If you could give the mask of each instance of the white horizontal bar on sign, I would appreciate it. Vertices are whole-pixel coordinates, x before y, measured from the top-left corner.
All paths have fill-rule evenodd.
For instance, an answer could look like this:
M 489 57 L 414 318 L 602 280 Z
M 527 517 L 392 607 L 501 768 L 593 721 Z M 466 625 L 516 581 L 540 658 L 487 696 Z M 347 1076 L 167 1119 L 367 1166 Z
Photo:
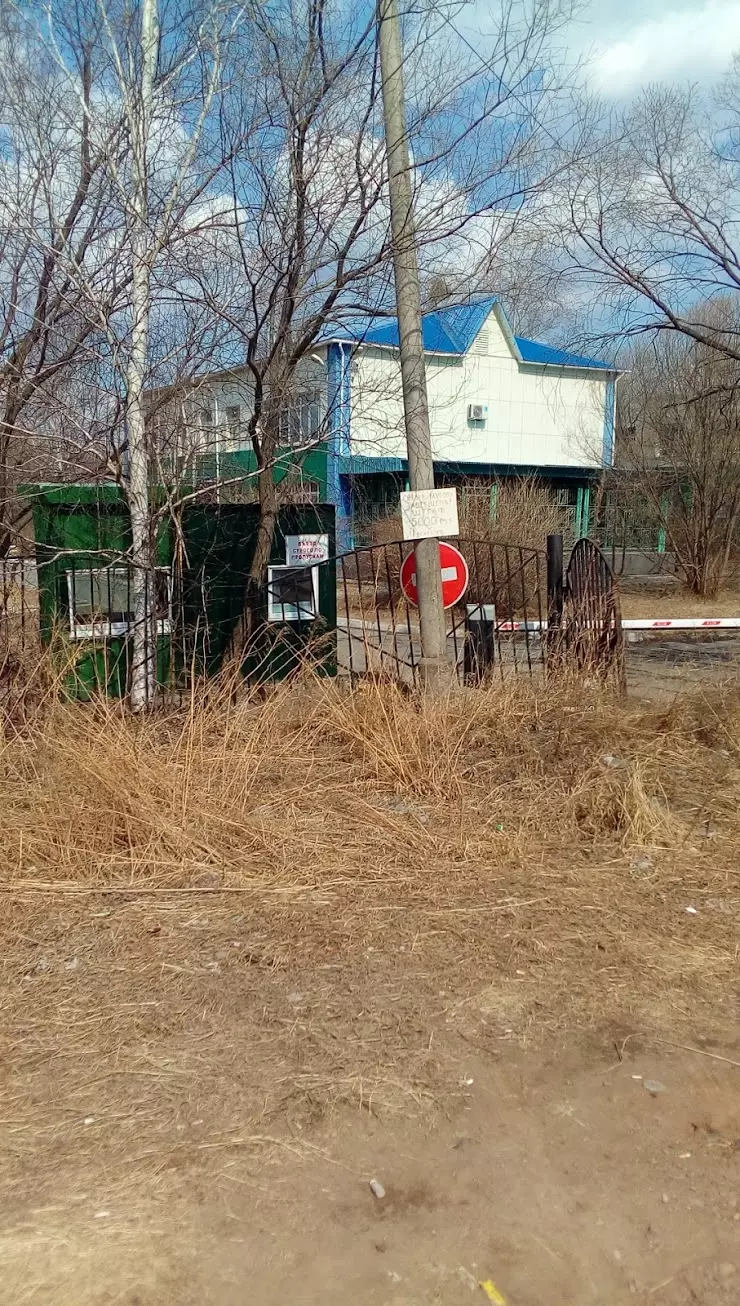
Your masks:
M 621 623 L 623 630 L 699 629 L 740 629 L 740 617 L 734 618 L 693 618 L 623 619 Z M 339 618 L 336 625 L 342 630 L 351 627 L 371 629 L 389 631 L 396 629 L 403 631 L 403 623 L 369 621 L 358 618 L 345 619 Z M 497 624 L 497 630 L 504 632 L 547 630 L 548 622 L 539 620 L 523 621 L 505 620 Z M 468 619 L 495 622 L 495 606 L 487 604 L 477 605 L 467 605 Z M 601 624 L 597 621 L 586 623 L 586 628 L 598 629 Z M 411 622 L 413 630 L 417 631 L 417 623 Z
M 504 621 L 498 624 L 498 631 L 537 631 L 543 629 L 547 629 L 547 622 L 543 622 L 538 620 L 533 620 L 529 621 Z

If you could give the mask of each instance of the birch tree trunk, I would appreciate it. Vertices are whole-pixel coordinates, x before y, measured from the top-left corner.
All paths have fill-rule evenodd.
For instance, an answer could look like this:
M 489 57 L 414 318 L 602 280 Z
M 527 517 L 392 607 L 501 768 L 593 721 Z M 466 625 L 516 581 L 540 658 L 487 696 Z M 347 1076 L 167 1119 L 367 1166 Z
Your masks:
M 132 326 L 130 354 L 126 371 L 126 418 L 129 459 L 127 488 L 132 534 L 133 649 L 130 688 L 130 706 L 135 713 L 145 710 L 152 702 L 156 685 L 156 647 L 154 550 L 149 494 L 149 455 L 144 404 L 149 338 L 151 263 L 150 252 L 148 186 L 148 153 L 152 114 L 153 88 L 158 56 L 159 36 L 157 0 L 142 0 L 141 51 L 141 80 L 134 112 L 132 151 L 133 178 L 132 199 Z

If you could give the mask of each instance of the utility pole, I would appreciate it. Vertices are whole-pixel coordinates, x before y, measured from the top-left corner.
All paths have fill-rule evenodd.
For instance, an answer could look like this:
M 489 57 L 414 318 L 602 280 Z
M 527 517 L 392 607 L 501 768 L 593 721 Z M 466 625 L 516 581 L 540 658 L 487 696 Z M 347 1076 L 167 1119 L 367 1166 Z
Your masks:
M 399 327 L 400 355 L 410 489 L 415 490 L 434 490 L 434 475 L 423 346 L 421 303 L 404 90 L 402 42 L 398 0 L 378 0 L 378 36 L 383 99 L 396 299 Z M 425 683 L 431 686 L 441 684 L 446 658 L 446 642 L 438 539 L 431 537 L 417 541 L 415 549 L 422 651 L 421 671 Z

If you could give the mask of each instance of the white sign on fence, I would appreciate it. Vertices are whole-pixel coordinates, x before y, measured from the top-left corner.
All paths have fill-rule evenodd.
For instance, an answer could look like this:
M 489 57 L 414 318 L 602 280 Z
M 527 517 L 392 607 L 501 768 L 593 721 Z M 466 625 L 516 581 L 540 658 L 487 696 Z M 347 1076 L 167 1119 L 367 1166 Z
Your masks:
M 403 532 L 403 539 L 408 540 L 416 540 L 429 537 L 453 537 L 459 535 L 457 500 L 457 493 L 455 488 L 402 492 L 400 496 Z
M 326 561 L 329 555 L 329 539 L 327 534 L 300 534 L 285 536 L 286 550 L 286 565 L 296 567 L 312 565 Z

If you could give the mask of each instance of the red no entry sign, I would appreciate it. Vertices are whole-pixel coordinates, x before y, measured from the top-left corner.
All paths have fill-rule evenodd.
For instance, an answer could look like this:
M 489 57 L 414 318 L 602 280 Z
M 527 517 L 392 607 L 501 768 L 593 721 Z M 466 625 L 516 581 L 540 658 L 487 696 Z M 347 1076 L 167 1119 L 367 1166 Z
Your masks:
M 468 586 L 469 574 L 467 563 L 459 550 L 445 542 L 440 542 L 439 546 L 443 604 L 445 610 L 460 601 Z M 401 584 L 404 594 L 411 603 L 418 607 L 418 597 L 415 553 L 411 552 L 403 562 L 400 576 Z

